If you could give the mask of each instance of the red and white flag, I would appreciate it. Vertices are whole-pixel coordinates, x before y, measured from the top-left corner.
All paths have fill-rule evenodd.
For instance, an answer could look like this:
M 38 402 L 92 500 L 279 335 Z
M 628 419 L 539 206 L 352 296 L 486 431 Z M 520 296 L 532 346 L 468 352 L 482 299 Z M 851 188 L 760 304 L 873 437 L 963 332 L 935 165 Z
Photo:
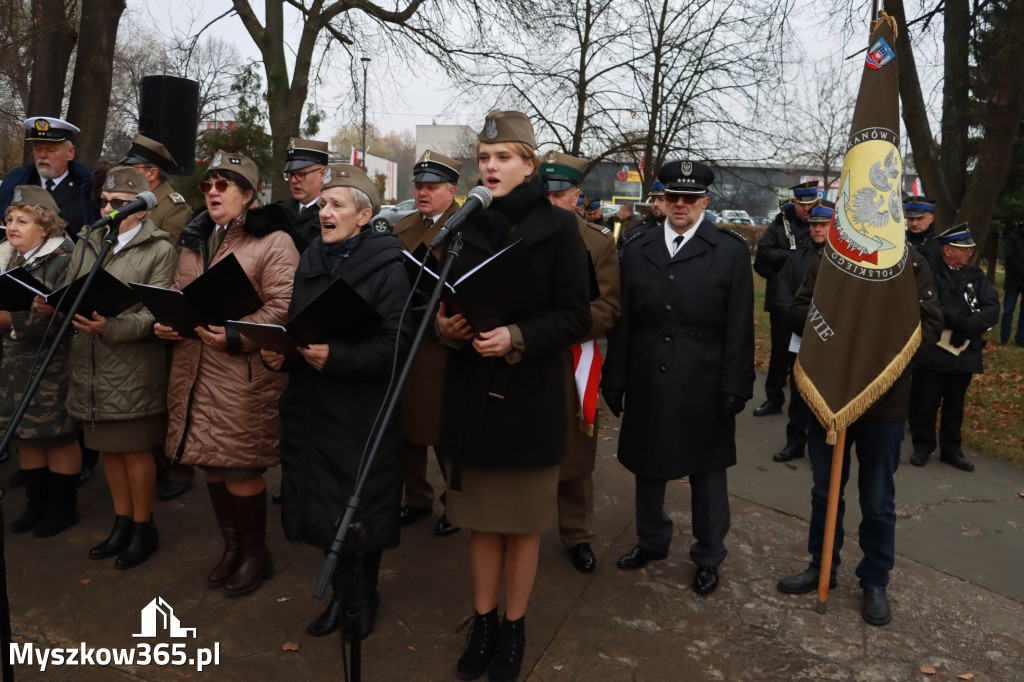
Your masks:
M 576 389 L 580 410 L 581 428 L 591 437 L 594 432 L 594 426 L 598 401 L 598 392 L 603 358 L 598 348 L 596 340 L 591 340 L 572 348 Z

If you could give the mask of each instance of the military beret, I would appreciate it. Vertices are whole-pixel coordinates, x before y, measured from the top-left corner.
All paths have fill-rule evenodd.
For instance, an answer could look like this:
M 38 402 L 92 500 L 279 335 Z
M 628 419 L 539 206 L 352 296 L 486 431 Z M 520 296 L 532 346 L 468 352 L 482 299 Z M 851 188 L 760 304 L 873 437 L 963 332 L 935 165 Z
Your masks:
M 297 138 L 290 138 L 284 170 L 286 172 L 303 168 L 316 164 L 328 165 L 329 160 L 329 150 L 328 143 L 320 141 Z
M 174 173 L 179 170 L 177 162 L 163 144 L 146 136 L 139 134 L 134 139 L 125 156 L 118 163 L 123 164 L 144 164 L 156 166 L 167 173 Z
M 32 141 L 55 142 L 59 141 L 72 140 L 73 135 L 81 132 L 79 128 L 63 120 L 50 117 L 40 116 L 26 119 L 23 124 L 26 131 L 25 140 Z
M 812 203 L 818 200 L 818 193 L 819 183 L 816 179 L 796 185 L 790 188 L 792 191 L 796 202 L 804 204 Z
M 659 181 L 655 181 L 652 185 L 648 195 L 652 197 L 657 196 L 665 196 L 665 185 Z
M 964 248 L 974 248 L 976 244 L 970 231 L 967 224 L 965 223 L 948 229 L 940 234 L 937 238 L 940 244 Z
M 583 172 L 586 168 L 586 161 L 561 152 L 549 151 L 542 157 L 539 174 L 547 182 L 547 191 L 552 192 L 564 190 L 579 186 L 583 176 Z
M 515 142 L 524 143 L 533 149 L 537 148 L 533 126 L 529 119 L 524 113 L 516 111 L 504 111 L 494 110 L 487 114 L 484 126 L 478 136 L 479 142 L 490 143 Z
M 141 192 L 150 190 L 148 181 L 141 171 L 131 166 L 119 166 L 109 169 L 101 191 L 126 193 L 136 195 Z
M 904 205 L 904 214 L 908 217 L 916 217 L 924 215 L 926 213 L 934 213 L 936 201 L 930 197 L 914 195 L 905 200 Z
M 229 152 L 222 150 L 217 150 L 210 165 L 205 173 L 220 171 L 231 171 L 240 175 L 248 181 L 253 189 L 258 189 L 260 176 L 258 168 L 250 158 L 236 152 Z
M 809 222 L 825 222 L 830 223 L 835 215 L 835 203 L 827 201 L 822 201 L 820 204 L 812 209 L 809 216 Z
M 378 189 L 363 170 L 349 164 L 332 164 L 327 167 L 324 173 L 324 180 L 321 191 L 336 187 L 348 187 L 358 189 L 366 193 L 372 204 L 373 216 L 380 212 L 381 204 Z
M 706 195 L 708 187 L 715 182 L 715 178 L 713 170 L 705 164 L 697 161 L 683 160 L 666 162 L 658 172 L 658 178 L 664 185 L 664 192 L 668 195 L 678 194 L 689 195 Z
M 428 149 L 414 166 L 412 182 L 445 182 L 454 184 L 458 183 L 463 163 Z
M 50 192 L 41 186 L 35 185 L 21 185 L 15 187 L 12 199 L 12 206 L 19 204 L 30 206 L 39 206 L 51 210 L 59 216 L 60 212 L 59 208 Z

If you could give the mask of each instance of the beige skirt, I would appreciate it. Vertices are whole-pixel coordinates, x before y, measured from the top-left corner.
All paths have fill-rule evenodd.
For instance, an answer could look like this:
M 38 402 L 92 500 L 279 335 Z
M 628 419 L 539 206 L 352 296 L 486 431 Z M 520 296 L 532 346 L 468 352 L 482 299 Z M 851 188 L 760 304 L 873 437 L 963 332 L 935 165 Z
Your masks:
M 139 452 L 151 449 L 164 441 L 167 431 L 167 419 L 165 414 L 120 421 L 83 422 L 82 426 L 85 446 L 102 452 L 121 453 Z
M 457 465 L 446 457 L 444 466 L 449 473 L 446 495 L 446 515 L 454 525 L 476 531 L 509 534 L 531 534 L 542 533 L 552 526 L 555 517 L 559 467 L 520 469 L 500 469 L 461 465 L 461 485 L 456 472 Z M 453 483 L 461 490 L 453 490 Z

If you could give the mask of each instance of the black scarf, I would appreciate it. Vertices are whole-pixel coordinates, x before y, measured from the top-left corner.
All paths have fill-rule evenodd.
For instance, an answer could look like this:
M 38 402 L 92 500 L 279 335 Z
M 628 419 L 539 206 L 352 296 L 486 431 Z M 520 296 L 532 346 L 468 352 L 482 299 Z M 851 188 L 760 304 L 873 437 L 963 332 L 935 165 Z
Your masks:
M 321 241 L 321 248 L 324 261 L 327 265 L 329 270 L 333 271 L 339 267 L 352 253 L 364 238 L 366 231 L 364 230 L 351 237 L 340 242 L 328 243 Z
M 545 196 L 546 186 L 539 176 L 517 186 L 505 196 L 494 198 L 488 210 L 479 212 L 471 219 L 472 223 L 486 235 L 494 248 L 498 249 L 506 244 L 510 236 L 512 227 L 519 223 L 539 199 Z

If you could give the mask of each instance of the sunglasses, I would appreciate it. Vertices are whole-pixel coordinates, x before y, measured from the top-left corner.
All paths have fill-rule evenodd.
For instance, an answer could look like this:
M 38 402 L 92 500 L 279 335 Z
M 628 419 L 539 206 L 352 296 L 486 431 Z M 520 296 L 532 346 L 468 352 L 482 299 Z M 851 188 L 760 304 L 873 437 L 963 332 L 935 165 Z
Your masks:
M 102 209 L 108 204 L 111 206 L 112 210 L 119 210 L 130 201 L 116 198 L 110 199 L 105 199 L 101 197 L 99 201 L 99 208 Z
M 300 182 L 305 181 L 306 177 L 311 174 L 325 170 L 322 168 L 315 168 L 304 171 L 284 171 L 282 174 L 284 180 L 288 181 L 293 178 Z
M 198 184 L 200 191 L 204 194 L 208 194 L 214 187 L 220 193 L 224 193 L 230 185 L 236 184 L 231 181 L 222 178 L 215 181 L 204 180 Z

